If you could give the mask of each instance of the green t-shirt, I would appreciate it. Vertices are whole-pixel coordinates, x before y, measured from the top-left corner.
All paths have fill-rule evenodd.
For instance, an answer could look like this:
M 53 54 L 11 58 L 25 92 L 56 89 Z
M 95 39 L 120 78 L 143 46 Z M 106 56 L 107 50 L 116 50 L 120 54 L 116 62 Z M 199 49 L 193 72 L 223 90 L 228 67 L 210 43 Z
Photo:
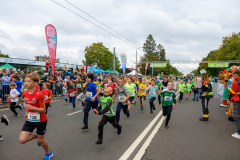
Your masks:
M 191 91 L 192 84 L 186 84 L 186 91 Z
M 194 88 L 195 84 L 194 80 L 191 81 L 191 82 L 191 83 Z
M 108 104 L 111 103 L 111 106 L 109 111 L 103 114 L 107 116 L 107 117 L 111 117 L 115 116 L 115 112 L 113 106 L 113 102 L 111 96 L 102 96 L 100 99 L 101 105 L 103 110 L 106 106 L 107 107 Z
M 176 99 L 176 96 L 174 91 L 170 91 L 167 89 L 165 90 L 163 90 L 160 94 L 162 97 L 163 98 L 162 103 L 163 106 L 168 106 L 173 105 L 173 99 Z
M 85 82 L 86 81 L 80 80 L 81 81 L 77 80 L 75 83 L 78 90 L 78 94 L 82 93 L 81 92 L 85 93 L 85 90 L 82 90 L 82 87 Z
M 172 77 L 172 80 L 175 80 L 176 78 L 177 77 Z
M 128 90 L 130 97 L 134 97 L 135 95 L 135 91 L 136 85 L 133 83 L 130 84 L 132 85 L 126 84 L 125 85 L 125 86 Z
M 179 90 L 179 92 L 183 92 L 183 94 L 185 90 L 183 89 L 187 87 L 186 86 L 185 84 L 178 84 Z
M 158 85 L 158 89 L 162 88 L 161 87 L 161 83 L 159 82 L 156 84 Z

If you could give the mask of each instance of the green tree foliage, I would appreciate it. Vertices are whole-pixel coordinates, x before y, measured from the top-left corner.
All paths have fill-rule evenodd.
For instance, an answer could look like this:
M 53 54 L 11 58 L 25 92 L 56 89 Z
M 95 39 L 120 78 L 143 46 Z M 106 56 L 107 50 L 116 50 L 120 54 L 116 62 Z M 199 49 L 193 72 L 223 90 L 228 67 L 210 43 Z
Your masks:
M 140 58 L 140 62 L 138 65 L 139 68 L 140 66 L 140 71 L 143 75 L 145 72 L 145 66 L 146 62 L 151 61 L 165 61 L 167 62 L 165 49 L 164 48 L 161 44 L 157 45 L 152 35 L 150 34 L 147 38 L 147 39 L 143 46 L 144 55 L 141 57 Z M 174 67 L 170 64 L 168 63 L 166 68 L 155 68 L 153 74 L 154 72 L 154 75 L 160 74 L 162 72 L 167 75 L 170 74 L 181 75 L 181 72 L 180 72 Z M 149 63 L 148 67 L 146 75 L 151 75 L 152 73 L 152 69 Z
M 85 55 L 86 61 L 82 61 L 84 65 L 88 64 L 88 66 L 96 65 L 97 67 L 101 67 L 101 69 L 106 70 L 111 69 L 112 71 L 113 67 L 113 55 L 114 57 L 113 53 L 110 52 L 109 49 L 104 46 L 103 43 L 94 43 L 90 46 L 87 46 L 85 49 Z M 120 62 L 118 57 L 116 55 L 115 57 L 115 70 L 120 71 Z
M 55 64 L 56 63 L 60 63 L 60 58 L 56 58 Z M 43 56 L 46 57 L 46 60 L 50 60 L 49 56 L 45 55 Z
M 236 60 L 240 60 L 240 33 L 231 33 L 233 34 L 222 38 L 222 43 L 219 47 L 218 49 L 211 51 L 208 53 L 207 57 L 203 58 L 202 61 L 217 61 Z M 199 67 L 199 70 L 203 69 L 207 69 L 206 70 L 209 75 L 216 76 L 218 75 L 219 71 L 223 69 L 224 68 L 208 68 L 208 64 L 206 63 L 201 63 Z M 237 65 L 239 66 L 240 64 L 232 63 L 228 65 L 230 66 L 229 67 L 233 65 Z
M 7 54 L 3 54 L 0 49 L 0 57 L 4 57 L 9 58 L 9 55 Z

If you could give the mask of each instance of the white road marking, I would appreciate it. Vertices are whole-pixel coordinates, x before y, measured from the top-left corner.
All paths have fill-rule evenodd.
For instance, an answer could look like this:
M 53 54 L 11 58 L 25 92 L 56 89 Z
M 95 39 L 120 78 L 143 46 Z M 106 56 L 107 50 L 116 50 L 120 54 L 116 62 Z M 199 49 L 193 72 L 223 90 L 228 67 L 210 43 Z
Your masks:
M 74 112 L 66 115 L 68 115 L 68 116 L 78 113 L 82 112 L 84 110 L 79 110 L 81 111 Z
M 142 156 L 144 155 L 146 150 L 150 144 L 153 139 L 160 128 L 165 118 L 164 116 L 163 116 L 157 125 L 152 132 L 143 145 L 136 155 L 133 160 L 141 160 Z
M 120 160 L 127 160 L 129 157 L 133 152 L 139 144 L 150 130 L 153 126 L 155 123 L 159 118 L 162 114 L 162 109 L 157 115 L 145 129 L 139 136 L 132 144 L 119 159 Z

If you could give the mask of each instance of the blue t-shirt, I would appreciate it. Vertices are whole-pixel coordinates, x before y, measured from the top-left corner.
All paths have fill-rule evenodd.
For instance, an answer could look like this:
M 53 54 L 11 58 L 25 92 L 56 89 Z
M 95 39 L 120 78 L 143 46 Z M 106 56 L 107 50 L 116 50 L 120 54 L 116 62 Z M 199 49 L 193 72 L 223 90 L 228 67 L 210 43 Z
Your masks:
M 87 91 L 87 96 L 86 100 L 91 101 L 91 98 L 95 96 L 97 92 L 96 87 L 97 89 L 97 85 L 95 83 L 91 82 L 90 84 L 87 83 L 85 87 L 85 88 Z M 97 98 L 96 96 L 95 101 L 98 101 L 98 97 Z
M 75 75 L 71 75 L 70 78 L 71 79 L 75 80 L 76 79 Z
M 153 97 L 157 97 L 156 93 L 158 89 L 158 86 L 153 86 L 149 89 L 149 93 L 148 98 L 151 99 Z M 148 89 L 150 86 L 152 85 L 148 86 Z
M 14 82 L 13 80 L 12 83 L 13 81 L 16 85 L 15 89 L 20 93 L 21 93 L 21 89 L 23 84 L 23 82 L 17 81 Z
M 2 85 L 9 85 L 11 83 L 6 81 L 10 78 L 8 76 L 7 75 L 6 77 L 2 77 Z

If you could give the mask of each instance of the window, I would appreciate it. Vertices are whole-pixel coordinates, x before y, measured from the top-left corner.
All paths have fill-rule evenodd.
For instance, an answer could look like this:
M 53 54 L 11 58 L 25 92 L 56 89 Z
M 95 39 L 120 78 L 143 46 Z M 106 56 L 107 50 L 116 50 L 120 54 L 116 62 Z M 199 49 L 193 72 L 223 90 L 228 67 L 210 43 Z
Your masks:
M 39 61 L 39 57 L 37 57 L 37 61 Z

